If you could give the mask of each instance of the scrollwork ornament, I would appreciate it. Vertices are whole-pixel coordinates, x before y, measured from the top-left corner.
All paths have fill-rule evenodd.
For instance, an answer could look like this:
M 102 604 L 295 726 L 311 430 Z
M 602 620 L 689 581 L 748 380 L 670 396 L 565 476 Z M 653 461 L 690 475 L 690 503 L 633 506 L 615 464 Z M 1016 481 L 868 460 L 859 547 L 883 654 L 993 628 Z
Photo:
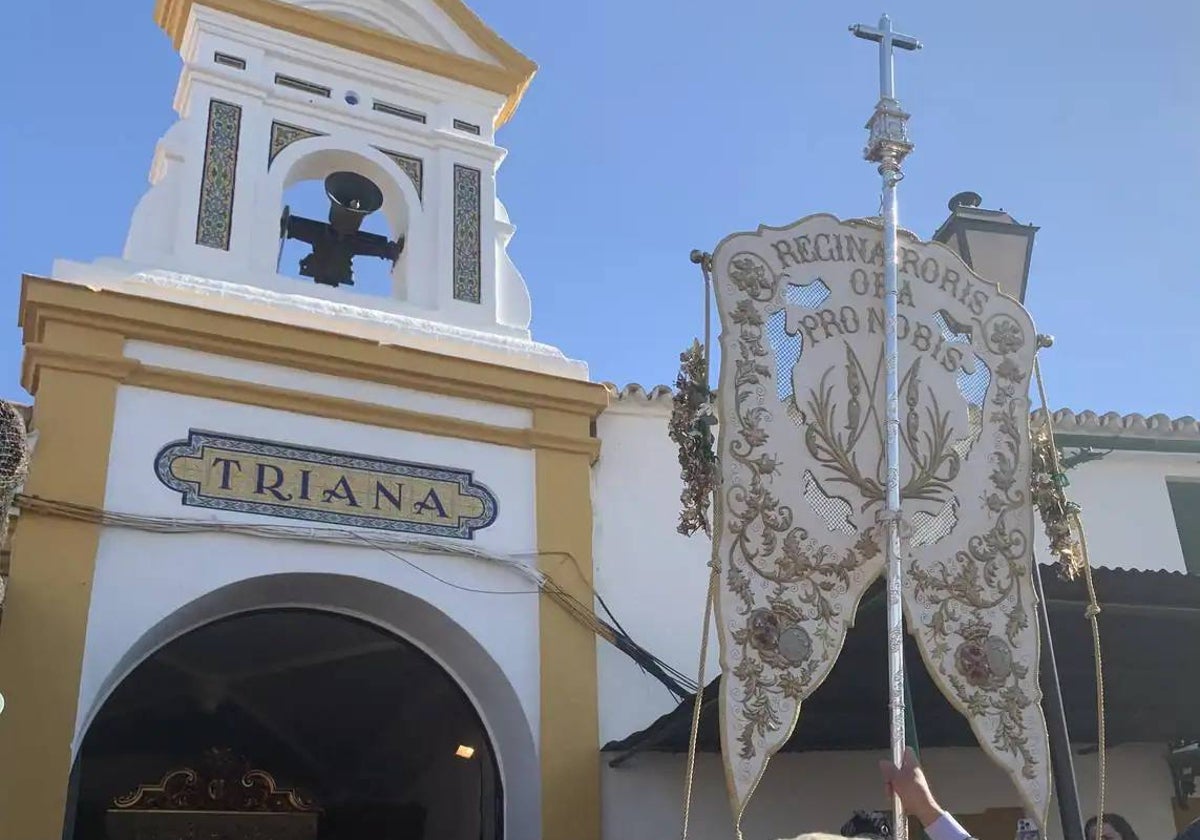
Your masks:
M 1058 466 L 1061 459 L 1055 457 L 1053 439 L 1046 421 L 1040 424 L 1032 434 L 1032 447 L 1033 467 L 1031 479 L 1031 492 L 1049 540 L 1051 553 L 1056 559 L 1057 572 L 1063 580 L 1075 580 L 1083 570 L 1083 558 L 1080 544 L 1074 533 L 1073 523 L 1080 512 L 1080 506 L 1067 498 L 1065 491 L 1070 482 Z
M 901 489 L 903 586 L 899 594 L 925 664 L 951 703 L 968 718 L 985 751 L 1010 774 L 1031 812 L 1044 820 L 1049 793 L 1048 748 L 1037 683 L 1038 638 L 1033 609 L 1028 392 L 1035 348 L 1033 324 L 1019 304 L 976 276 L 950 250 L 901 235 L 898 298 L 901 469 L 889 471 L 884 449 L 885 315 L 876 282 L 884 257 L 878 223 L 813 216 L 788 227 L 732 236 L 713 252 L 714 282 L 722 328 L 720 385 L 714 400 L 718 422 L 713 564 L 721 571 L 717 605 L 722 654 L 721 733 L 732 804 L 738 822 L 772 755 L 784 746 L 799 719 L 801 705 L 830 673 L 865 588 L 883 572 L 887 522 L 879 521 L 890 480 Z
M 1028 395 L 1034 348 L 1028 340 L 1033 329 L 1014 302 L 1008 302 L 1009 310 L 975 321 L 993 375 L 982 416 L 988 466 L 980 507 L 984 527 L 968 537 L 949 555 L 927 550 L 909 565 L 906 576 L 910 592 L 906 607 L 924 618 L 915 634 L 932 675 L 952 703 L 967 716 L 983 747 L 1009 772 L 1032 813 L 1044 820 L 1049 797 L 1048 746 L 1037 681 L 1038 642 L 1035 609 L 1031 534 L 1033 498 L 1028 488 L 1035 461 L 1028 442 Z
M 794 446 L 804 447 L 804 433 L 795 423 L 796 413 L 778 399 L 777 365 L 767 332 L 767 318 L 781 310 L 781 277 L 760 254 L 744 249 L 722 259 L 716 271 L 722 326 L 722 383 L 718 405 L 721 442 L 718 458 L 721 474 L 717 499 L 721 533 L 714 542 L 714 563 L 721 571 L 722 590 L 717 609 L 723 616 L 723 734 L 728 752 L 738 757 L 735 805 L 739 814 L 771 754 L 782 745 L 795 724 L 801 702 L 825 679 L 839 652 L 855 603 L 882 563 L 879 535 L 873 525 L 840 546 L 832 545 L 796 520 L 796 473 L 786 465 L 784 453 Z M 849 358 L 849 376 L 862 399 L 857 410 L 873 417 L 865 404 L 870 398 L 855 359 Z M 785 430 L 791 435 L 791 443 L 775 433 Z
M 245 760 L 228 749 L 213 748 L 206 751 L 197 764 L 198 769 L 186 767 L 168 771 L 158 783 L 141 785 L 134 790 L 113 800 L 113 809 L 148 811 L 224 811 L 229 812 L 306 813 L 318 810 L 313 801 L 301 791 L 279 787 L 274 777 L 264 770 L 252 768 Z
M 681 368 L 677 378 L 668 434 L 677 446 L 683 484 L 680 500 L 682 506 L 677 530 L 686 537 L 702 529 L 706 535 L 711 535 L 709 508 L 718 477 L 712 427 L 717 423 L 712 406 L 714 394 L 707 385 L 707 362 L 705 348 L 695 340 L 691 347 L 680 355 Z

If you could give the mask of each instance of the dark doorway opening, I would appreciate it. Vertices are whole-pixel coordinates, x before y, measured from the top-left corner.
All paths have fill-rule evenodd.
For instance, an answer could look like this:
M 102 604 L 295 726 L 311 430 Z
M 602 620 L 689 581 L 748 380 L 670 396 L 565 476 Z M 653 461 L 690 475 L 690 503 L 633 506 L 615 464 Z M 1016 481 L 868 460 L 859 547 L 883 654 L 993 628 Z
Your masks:
M 478 713 L 457 682 L 442 667 L 413 644 L 357 619 L 310 609 L 277 609 L 236 615 L 194 630 L 159 649 L 118 686 L 89 727 L 77 759 L 67 840 L 106 840 L 107 815 L 117 800 L 177 769 L 197 766 L 212 749 L 230 751 L 252 767 L 269 773 L 281 788 L 300 790 L 319 808 L 318 840 L 403 840 L 438 837 L 447 840 L 501 840 L 504 800 L 494 751 Z

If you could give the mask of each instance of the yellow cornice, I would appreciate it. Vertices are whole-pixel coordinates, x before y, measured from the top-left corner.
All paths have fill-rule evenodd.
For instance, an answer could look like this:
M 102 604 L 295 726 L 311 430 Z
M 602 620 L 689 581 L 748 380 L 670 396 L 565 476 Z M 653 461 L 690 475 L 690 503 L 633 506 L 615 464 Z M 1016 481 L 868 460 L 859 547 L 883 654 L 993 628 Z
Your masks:
M 603 385 L 405 347 L 382 345 L 376 341 L 122 293 L 106 291 L 25 275 L 22 286 L 20 313 L 27 345 L 41 348 L 46 323 L 76 324 L 117 333 L 127 338 L 304 370 L 312 372 L 518 407 L 551 409 L 594 418 L 607 407 L 611 395 Z M 35 359 L 48 359 L 40 348 L 26 356 L 22 384 L 31 392 L 36 386 Z M 109 370 L 117 379 L 128 374 L 127 369 Z M 76 359 L 72 364 L 87 364 L 86 360 Z
M 156 0 L 155 21 L 171 38 L 176 48 L 181 45 L 192 7 L 196 4 L 304 37 L 505 95 L 506 102 L 496 120 L 497 128 L 511 117 L 537 69 L 536 65 L 483 23 L 461 0 L 433 0 L 481 49 L 497 58 L 499 66 L 461 56 L 404 38 L 276 0 Z
M 599 440 L 587 434 L 578 435 L 560 434 L 536 428 L 510 428 L 291 389 L 144 364 L 122 356 L 63 350 L 38 343 L 28 343 L 25 348 L 25 365 L 31 391 L 37 391 L 41 374 L 49 370 L 71 372 L 112 379 L 121 384 L 216 400 L 439 436 L 531 450 L 548 449 L 586 456 L 591 464 L 599 457 Z
M 609 404 L 609 392 L 601 385 L 374 342 L 333 333 L 28 276 L 22 282 L 20 312 L 25 344 L 24 383 L 35 395 L 35 418 L 40 437 L 26 489 L 34 496 L 102 510 L 119 387 L 126 385 L 458 439 L 527 449 L 533 452 L 539 568 L 559 589 L 586 604 L 593 594 L 591 466 L 600 452 L 592 421 Z M 10 595 L 0 639 L 0 666 L 10 701 L 0 733 L 0 754 L 27 756 L 21 773 L 0 774 L 0 836 L 41 838 L 61 835 L 70 777 L 71 753 L 100 525 L 31 510 L 24 513 L 14 541 Z M 549 597 L 539 599 L 541 789 L 543 836 L 600 840 L 600 767 L 596 760 L 599 726 L 595 637 Z M 529 428 L 511 428 L 146 364 L 124 356 L 129 340 L 140 340 L 331 375 L 531 409 Z

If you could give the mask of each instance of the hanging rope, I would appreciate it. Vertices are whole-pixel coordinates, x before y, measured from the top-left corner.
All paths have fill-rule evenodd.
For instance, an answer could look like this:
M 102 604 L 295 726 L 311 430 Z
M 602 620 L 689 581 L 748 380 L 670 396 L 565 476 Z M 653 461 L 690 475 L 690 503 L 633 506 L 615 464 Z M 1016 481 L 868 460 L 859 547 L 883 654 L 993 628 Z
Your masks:
M 702 629 L 697 682 L 698 686 L 694 699 L 694 704 L 688 748 L 685 787 L 682 840 L 688 839 L 695 765 L 697 756 L 699 728 L 704 697 L 706 664 L 709 634 L 709 628 L 717 590 L 718 578 L 718 570 L 714 565 L 710 574 Z
M 713 429 L 717 421 L 713 405 L 715 393 L 711 388 L 711 254 L 693 249 L 690 261 L 700 267 L 704 282 L 704 341 L 694 340 L 691 346 L 680 355 L 681 368 L 676 381 L 672 412 L 668 428 L 669 436 L 677 446 L 683 484 L 678 532 L 689 537 L 699 529 L 711 537 L 711 524 L 709 514 L 713 493 L 719 481 Z
M 1088 597 L 1085 613 L 1090 625 L 1096 676 L 1098 777 L 1097 834 L 1105 812 L 1106 776 L 1106 737 L 1103 665 L 1098 618 L 1101 611 L 1095 590 L 1085 534 L 1079 506 L 1065 498 L 1065 488 L 1068 484 L 1054 438 L 1051 415 L 1039 362 L 1035 356 L 1034 370 L 1042 411 L 1043 427 L 1037 431 L 1045 443 L 1038 454 L 1049 463 L 1050 474 L 1040 482 L 1035 477 L 1034 494 L 1054 551 L 1059 559 L 1059 572 L 1065 579 L 1072 579 L 1082 572 Z M 1039 335 L 1039 347 L 1049 347 L 1053 340 Z M 1071 534 L 1078 534 L 1078 543 L 1070 539 Z
M 681 495 L 682 508 L 678 531 L 687 537 L 701 529 L 711 538 L 711 525 L 708 513 L 719 479 L 712 429 L 716 422 L 713 404 L 716 394 L 711 388 L 711 254 L 693 249 L 689 260 L 700 267 L 704 281 L 704 344 L 696 341 L 680 356 L 681 368 L 677 381 L 669 432 L 671 439 L 677 444 L 684 488 Z M 682 834 L 682 840 L 688 839 L 700 724 L 704 701 L 705 679 L 710 627 L 719 581 L 719 565 L 712 559 L 704 609 L 697 677 L 686 763 Z

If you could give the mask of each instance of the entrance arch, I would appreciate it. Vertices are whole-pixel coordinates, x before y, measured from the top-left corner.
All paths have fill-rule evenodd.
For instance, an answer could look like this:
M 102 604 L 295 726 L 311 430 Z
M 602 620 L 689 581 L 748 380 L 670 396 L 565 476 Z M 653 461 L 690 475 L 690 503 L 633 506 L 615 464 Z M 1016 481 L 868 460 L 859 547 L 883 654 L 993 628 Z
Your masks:
M 250 579 L 216 590 L 179 609 L 143 635 L 118 663 L 81 719 L 68 838 L 97 839 L 102 812 L 113 799 L 192 761 L 209 747 L 228 748 L 277 778 L 282 787 L 299 787 L 323 809 L 321 838 L 384 836 L 442 836 L 467 840 L 536 835 L 540 814 L 538 763 L 528 720 L 513 689 L 497 665 L 468 633 L 430 604 L 380 583 L 341 575 L 285 574 Z

